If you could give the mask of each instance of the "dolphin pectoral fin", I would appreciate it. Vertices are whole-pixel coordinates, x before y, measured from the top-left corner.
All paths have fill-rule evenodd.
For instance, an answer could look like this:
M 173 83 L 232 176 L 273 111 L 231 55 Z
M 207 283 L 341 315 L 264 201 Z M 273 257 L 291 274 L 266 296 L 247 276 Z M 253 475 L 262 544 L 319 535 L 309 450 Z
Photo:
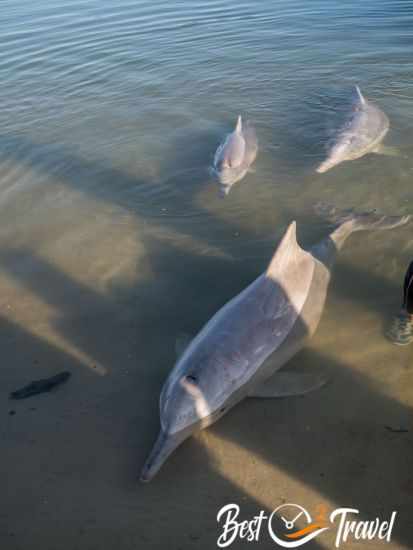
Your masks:
M 193 339 L 192 336 L 186 333 L 180 333 L 177 337 L 175 343 L 175 349 L 176 357 L 177 359 L 181 357 Z
M 372 151 L 373 153 L 388 156 L 397 157 L 401 157 L 406 158 L 399 149 L 395 147 L 387 146 L 380 144 Z
M 306 367 L 305 371 L 291 370 L 280 371 L 275 374 L 253 390 L 248 396 L 256 398 L 279 398 L 302 395 L 306 394 L 323 386 L 328 382 L 329 378 L 325 372 L 318 371 L 314 372 L 310 369 Z

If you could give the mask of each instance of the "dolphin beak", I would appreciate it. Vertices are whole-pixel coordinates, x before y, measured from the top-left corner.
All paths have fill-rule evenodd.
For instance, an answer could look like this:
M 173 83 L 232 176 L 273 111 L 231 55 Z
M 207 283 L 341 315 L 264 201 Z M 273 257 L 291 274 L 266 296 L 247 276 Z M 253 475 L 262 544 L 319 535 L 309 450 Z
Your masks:
M 326 162 L 321 163 L 316 170 L 318 174 L 319 173 L 324 173 L 326 172 L 336 164 L 328 161 L 324 161 Z
M 180 432 L 173 434 L 168 434 L 161 430 L 159 435 L 150 454 L 143 467 L 140 477 L 140 481 L 145 482 L 149 482 L 156 474 L 172 452 L 189 436 Z
M 319 173 L 324 173 L 336 166 L 345 160 L 339 155 L 332 155 L 320 164 L 316 170 Z
M 230 186 L 220 184 L 219 194 L 221 198 L 225 198 L 229 193 L 230 189 Z

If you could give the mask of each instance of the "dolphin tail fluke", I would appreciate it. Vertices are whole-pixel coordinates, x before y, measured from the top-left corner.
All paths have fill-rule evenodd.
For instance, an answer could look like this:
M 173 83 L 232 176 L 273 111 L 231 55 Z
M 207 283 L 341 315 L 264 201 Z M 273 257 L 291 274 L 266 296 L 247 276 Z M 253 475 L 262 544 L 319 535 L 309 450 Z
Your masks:
M 382 214 L 375 210 L 364 212 L 358 212 L 354 209 L 341 210 L 329 205 L 320 202 L 316 207 L 316 212 L 330 223 L 334 224 L 336 228 L 332 235 L 346 237 L 353 232 L 365 230 L 381 230 L 392 229 L 405 224 L 411 219 L 411 215 L 394 216 L 390 216 Z

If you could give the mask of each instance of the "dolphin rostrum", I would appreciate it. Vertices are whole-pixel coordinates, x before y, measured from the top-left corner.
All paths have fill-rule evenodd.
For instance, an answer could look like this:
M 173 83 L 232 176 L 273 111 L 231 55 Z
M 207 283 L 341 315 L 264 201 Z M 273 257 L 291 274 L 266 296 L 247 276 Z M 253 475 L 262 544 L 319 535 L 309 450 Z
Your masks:
M 386 154 L 386 149 L 381 143 L 389 129 L 389 120 L 385 113 L 364 98 L 358 86 L 356 86 L 356 98 L 354 103 L 352 112 L 345 125 L 339 132 L 329 152 L 327 159 L 319 165 L 316 172 L 323 173 L 344 161 L 357 159 L 369 153 L 379 153 Z
M 225 140 L 220 144 L 214 156 L 212 172 L 217 178 L 223 195 L 227 195 L 232 185 L 243 178 L 256 158 L 258 146 L 256 135 L 254 128 L 248 123 L 243 127 L 241 116 L 238 116 L 235 130 L 227 136 Z
M 141 481 L 150 481 L 171 453 L 190 435 L 214 422 L 245 397 L 276 397 L 306 393 L 320 386 L 325 380 L 312 376 L 310 371 L 296 374 L 290 369 L 277 372 L 290 358 L 298 352 L 317 328 L 324 306 L 332 265 L 337 254 L 352 231 L 390 229 L 408 222 L 409 216 L 384 216 L 373 212 L 357 214 L 352 211 L 344 213 L 331 209 L 326 213 L 338 225 L 332 233 L 308 251 L 302 249 L 296 241 L 296 223 L 292 222 L 285 233 L 266 271 L 218 311 L 191 342 L 178 360 L 163 387 L 160 398 L 160 434 L 142 470 Z

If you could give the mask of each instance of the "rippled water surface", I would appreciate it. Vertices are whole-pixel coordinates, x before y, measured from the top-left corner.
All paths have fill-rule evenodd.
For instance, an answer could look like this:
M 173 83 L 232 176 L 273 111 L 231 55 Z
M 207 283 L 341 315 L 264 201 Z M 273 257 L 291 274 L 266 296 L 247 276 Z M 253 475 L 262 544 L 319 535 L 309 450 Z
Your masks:
M 320 177 L 313 170 L 324 154 L 324 145 L 347 112 L 352 85 L 359 84 L 367 97 L 377 102 L 391 118 L 390 143 L 404 146 L 405 157 L 410 153 L 412 117 L 411 100 L 413 95 L 411 49 L 413 9 L 408 2 L 366 2 L 360 3 L 298 2 L 119 2 L 90 0 L 82 2 L 1 2 L 0 74 L 1 80 L 1 200 L 23 215 L 28 207 L 54 214 L 79 214 L 72 197 L 95 201 L 94 213 L 101 218 L 103 210 L 116 208 L 120 218 L 126 214 L 141 222 L 159 223 L 163 228 L 235 251 L 242 245 L 249 254 L 284 223 L 319 199 L 381 207 L 389 202 L 392 211 L 402 209 L 409 194 L 410 160 L 369 157 Z M 238 112 L 253 120 L 261 144 L 256 173 L 247 177 L 225 202 L 218 201 L 207 170 L 217 144 L 233 125 Z M 243 243 L 230 242 L 234 229 L 244 229 Z M 385 197 L 391 184 L 392 197 Z M 38 218 L 30 229 L 35 232 Z
M 194 333 L 223 304 L 263 270 L 288 222 L 297 219 L 299 241 L 308 246 L 328 231 L 328 226 L 313 213 L 313 205 L 321 200 L 340 207 L 377 208 L 394 215 L 413 211 L 413 3 L 408 0 L 222 1 L 72 0 L 0 1 L 0 303 L 4 328 L 5 386 L 11 388 L 66 368 L 78 374 L 61 398 L 54 393 L 56 416 L 77 444 L 59 443 L 62 449 L 55 475 L 72 470 L 61 459 L 79 445 L 86 451 L 85 464 L 93 464 L 93 450 L 75 440 L 78 428 L 83 443 L 96 433 L 94 444 L 101 456 L 111 447 L 102 477 L 116 470 L 121 486 L 132 472 L 138 471 L 158 429 L 157 398 L 162 382 L 173 364 L 175 339 L 183 332 Z M 379 234 L 358 234 L 349 240 L 338 263 L 323 321 L 311 345 L 321 357 L 336 361 L 378 383 L 386 399 L 396 399 L 399 408 L 413 399 L 406 380 L 410 350 L 396 350 L 384 340 L 383 329 L 400 302 L 400 282 L 413 253 L 411 226 Z M 400 156 L 369 155 L 319 175 L 314 170 L 325 154 L 325 145 L 346 117 L 354 84 L 387 113 L 391 126 L 384 143 L 399 150 Z M 238 114 L 254 123 L 260 144 L 255 170 L 234 186 L 229 196 L 222 200 L 208 170 L 218 144 L 234 125 Z M 46 430 L 34 452 L 33 468 L 44 461 L 56 428 L 45 411 L 41 421 L 24 419 L 31 431 Z M 217 437 L 205 435 L 201 446 L 215 456 L 240 456 Z M 15 440 L 26 441 L 24 428 L 9 428 L 10 462 L 26 451 L 25 442 L 13 447 Z M 348 502 L 335 486 L 321 487 L 304 480 L 333 502 Z M 251 496 L 255 492 L 242 477 L 234 481 L 220 462 L 222 477 Z M 190 446 L 185 455 L 196 471 L 202 470 L 202 460 Z M 176 461 L 169 471 L 166 479 L 185 478 L 185 469 Z M 103 500 L 114 498 L 120 510 L 131 510 L 120 495 L 114 496 L 100 489 Z M 153 520 L 159 507 L 153 493 L 146 493 L 150 513 Z M 30 523 L 32 501 L 25 509 L 28 538 L 40 516 Z M 270 417 L 260 418 L 258 407 L 249 414 L 264 426 Z M 64 505 L 50 516 L 71 517 Z M 27 480 L 22 476 L 16 494 L 24 495 Z M 174 519 L 177 541 L 185 528 Z M 217 493 L 226 504 L 225 490 L 217 481 Z M 74 472 L 88 468 L 75 457 Z M 11 506 L 22 509 L 18 496 Z M 199 511 L 204 497 L 195 497 Z M 277 502 L 270 492 L 266 504 Z M 218 503 L 209 508 L 214 519 Z M 390 362 L 398 375 L 388 371 Z

